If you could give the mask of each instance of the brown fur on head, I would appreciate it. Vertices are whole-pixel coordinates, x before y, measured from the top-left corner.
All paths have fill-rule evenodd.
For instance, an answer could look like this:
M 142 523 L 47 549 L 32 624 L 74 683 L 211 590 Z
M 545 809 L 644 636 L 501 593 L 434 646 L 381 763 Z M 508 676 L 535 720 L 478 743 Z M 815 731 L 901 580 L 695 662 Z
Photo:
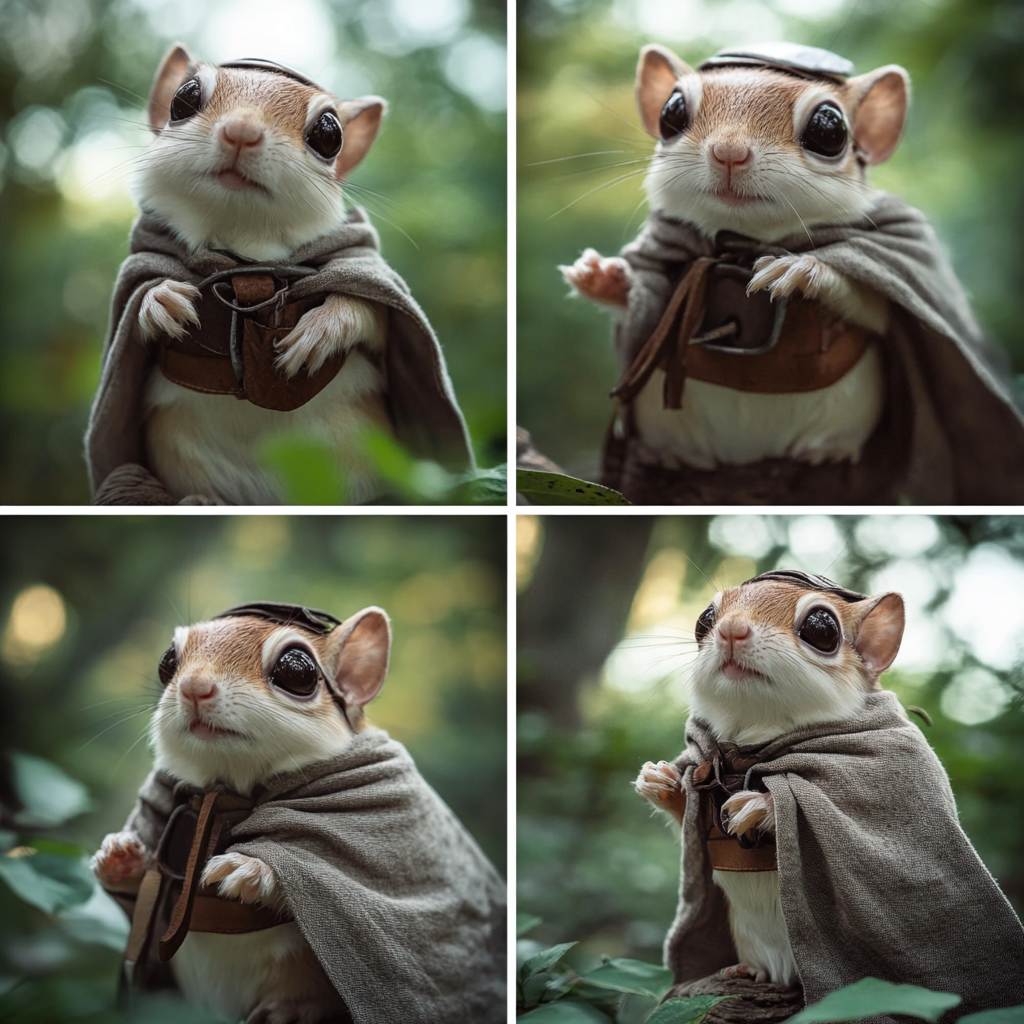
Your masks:
M 899 142 L 908 108 L 909 78 L 903 69 L 891 64 L 840 83 L 830 80 L 807 80 L 776 70 L 718 66 L 698 73 L 665 47 L 653 45 L 642 48 L 636 79 L 637 102 L 644 128 L 659 141 L 647 185 L 652 207 L 695 224 L 710 235 L 725 227 L 768 240 L 810 223 L 843 223 L 864 213 L 871 205 L 863 179 L 863 167 L 889 158 Z M 812 115 L 824 101 L 840 109 L 851 138 L 843 154 L 828 158 L 807 149 L 801 142 Z M 660 119 L 667 100 L 678 91 L 691 121 L 683 132 L 662 139 Z M 727 168 L 714 160 L 712 153 L 731 151 L 750 154 Z
M 842 719 L 856 713 L 868 692 L 879 688 L 879 675 L 891 664 L 899 648 L 904 624 L 903 599 L 895 593 L 861 597 L 844 591 L 832 592 L 781 580 L 755 580 L 719 593 L 697 621 L 699 652 L 693 673 L 692 710 L 711 724 L 719 738 L 743 742 L 759 742 L 801 725 Z
M 157 767 L 201 787 L 220 780 L 241 793 L 278 773 L 310 765 L 340 753 L 364 724 L 363 706 L 377 695 L 387 672 L 391 633 L 386 614 L 379 608 L 366 608 L 322 636 L 297 624 L 285 626 L 247 615 L 224 617 L 175 630 L 174 642 L 161 663 L 161 678 L 165 686 L 152 726 Z M 282 658 L 287 667 L 298 661 L 303 686 L 296 693 L 290 686 L 295 677 L 282 669 Z

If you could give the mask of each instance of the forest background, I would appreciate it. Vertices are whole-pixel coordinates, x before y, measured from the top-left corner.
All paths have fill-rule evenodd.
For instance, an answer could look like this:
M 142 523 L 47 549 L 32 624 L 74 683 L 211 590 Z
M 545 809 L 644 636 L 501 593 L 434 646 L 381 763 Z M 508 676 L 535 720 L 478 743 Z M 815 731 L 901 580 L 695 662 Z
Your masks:
M 1019 329 L 1024 281 L 1024 254 L 1019 227 L 1024 219 L 1024 178 L 1018 173 L 1024 150 L 1020 111 L 1024 108 L 1024 6 L 1013 0 L 783 0 L 521 0 L 517 38 L 518 173 L 517 318 L 518 422 L 532 433 L 536 447 L 577 477 L 598 479 L 598 452 L 613 409 L 608 393 L 621 373 L 613 354 L 607 313 L 591 303 L 571 298 L 556 265 L 572 263 L 587 246 L 612 255 L 635 237 L 647 213 L 640 182 L 655 142 L 641 128 L 632 92 L 639 47 L 652 41 L 667 45 L 693 66 L 722 47 L 777 39 L 827 48 L 853 61 L 858 74 L 891 62 L 907 68 L 913 84 L 905 136 L 890 161 L 871 169 L 870 182 L 927 213 L 987 331 L 1007 352 L 1019 384 L 1024 368 L 1024 336 Z

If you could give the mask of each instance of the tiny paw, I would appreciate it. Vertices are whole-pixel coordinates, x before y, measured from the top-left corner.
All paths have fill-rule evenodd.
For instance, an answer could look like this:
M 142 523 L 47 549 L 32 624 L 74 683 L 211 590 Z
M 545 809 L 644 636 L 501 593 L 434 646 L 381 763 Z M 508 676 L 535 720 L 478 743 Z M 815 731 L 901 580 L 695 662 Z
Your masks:
M 218 882 L 218 894 L 222 897 L 248 903 L 274 904 L 278 899 L 280 894 L 276 878 L 271 868 L 260 860 L 240 853 L 230 852 L 210 858 L 201 878 L 201 885 L 212 885 Z
M 200 298 L 200 291 L 191 284 L 167 279 L 147 291 L 143 298 L 139 314 L 139 323 L 143 339 L 147 341 L 161 333 L 180 339 L 186 335 L 185 323 L 190 323 L 199 326 L 199 320 L 193 303 Z
M 643 765 L 634 785 L 637 792 L 648 799 L 657 802 L 665 802 L 680 791 L 681 776 L 676 766 L 672 763 L 663 760 L 655 763 L 648 761 Z
M 752 791 L 741 791 L 724 802 L 722 806 L 723 823 L 730 834 L 737 835 L 743 834 L 758 827 L 761 831 L 775 833 L 774 804 L 771 794 Z
M 826 291 L 833 290 L 839 278 L 836 271 L 812 255 L 804 254 L 778 257 L 766 256 L 757 260 L 753 267 L 754 273 L 747 287 L 747 295 L 767 288 L 772 299 L 800 294 L 809 299 L 819 298 Z
M 126 881 L 141 878 L 146 869 L 147 859 L 147 851 L 138 835 L 131 830 L 107 835 L 102 842 L 100 848 L 90 861 L 90 868 L 103 886 L 116 886 Z
M 724 968 L 719 971 L 719 976 L 724 979 L 728 980 L 738 978 L 749 978 L 757 983 L 766 983 L 769 979 L 768 973 L 765 969 L 753 967 L 743 963 Z
M 288 377 L 293 377 L 304 365 L 310 375 L 316 373 L 329 357 L 361 343 L 379 345 L 383 340 L 383 325 L 378 313 L 368 302 L 347 296 L 332 294 L 321 305 L 309 310 L 301 317 L 293 330 L 274 345 L 278 355 L 274 365 Z
M 602 257 L 596 250 L 588 248 L 573 265 L 558 268 L 569 285 L 580 295 L 600 303 L 622 307 L 627 305 L 631 282 L 629 265 L 620 257 Z

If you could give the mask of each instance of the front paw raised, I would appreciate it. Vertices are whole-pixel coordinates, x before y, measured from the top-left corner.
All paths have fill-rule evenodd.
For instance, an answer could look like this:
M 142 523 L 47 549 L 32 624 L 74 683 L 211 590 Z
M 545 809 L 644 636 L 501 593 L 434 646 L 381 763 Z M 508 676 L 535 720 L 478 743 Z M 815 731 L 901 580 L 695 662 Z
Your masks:
M 655 763 L 648 761 L 643 765 L 634 785 L 636 791 L 650 801 L 657 809 L 666 811 L 673 815 L 677 821 L 681 821 L 686 804 L 686 795 L 681 786 L 681 774 L 676 766 L 671 762 L 661 761 Z
M 579 295 L 607 305 L 623 307 L 627 305 L 631 282 L 629 265 L 620 257 L 603 257 L 594 249 L 588 247 L 572 266 L 558 266 L 566 281 Z
M 810 254 L 778 256 L 764 256 L 757 260 L 753 267 L 754 273 L 747 287 L 747 295 L 767 288 L 772 299 L 788 297 L 797 293 L 809 299 L 818 298 L 823 293 L 834 289 L 839 276 L 836 271 Z
M 382 322 L 379 315 L 371 305 L 365 301 L 347 296 L 333 294 L 327 296 L 323 304 L 308 311 L 301 317 L 293 330 L 274 345 L 278 355 L 274 366 L 290 378 L 304 366 L 310 375 L 316 373 L 328 358 L 357 344 L 372 344 L 381 342 L 383 334 Z
M 143 298 L 139 313 L 139 324 L 143 339 L 147 341 L 161 333 L 179 339 L 187 335 L 185 324 L 190 323 L 199 326 L 199 321 L 194 304 L 200 297 L 200 291 L 191 284 L 167 279 L 147 291 Z
M 279 900 L 280 892 L 273 870 L 259 859 L 235 852 L 229 852 L 210 859 L 201 878 L 201 885 L 212 885 L 218 883 L 218 895 L 245 903 L 259 903 L 272 906 Z
M 733 835 L 741 835 L 756 829 L 769 833 L 775 833 L 774 804 L 771 794 L 752 791 L 741 791 L 724 802 L 722 806 L 722 816 L 726 831 Z
M 146 869 L 148 856 L 146 849 L 138 835 L 130 830 L 106 835 L 100 848 L 90 861 L 90 868 L 104 888 L 118 888 L 129 882 L 141 879 Z

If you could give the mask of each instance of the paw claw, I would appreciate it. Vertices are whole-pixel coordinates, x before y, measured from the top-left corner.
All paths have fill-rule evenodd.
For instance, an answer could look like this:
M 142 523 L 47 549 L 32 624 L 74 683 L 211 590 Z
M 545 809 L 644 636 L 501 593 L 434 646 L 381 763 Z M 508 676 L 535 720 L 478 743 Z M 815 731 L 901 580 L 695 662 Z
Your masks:
M 751 967 L 744 963 L 721 969 L 719 972 L 720 977 L 727 980 L 738 978 L 749 978 L 756 983 L 766 983 L 769 979 L 766 969 Z
M 147 851 L 141 840 L 135 832 L 126 831 L 107 835 L 102 842 L 100 848 L 90 861 L 90 868 L 102 884 L 112 886 L 132 879 L 141 878 L 146 869 Z
M 147 291 L 143 298 L 139 313 L 139 323 L 142 336 L 146 340 L 161 334 L 165 334 L 181 339 L 187 333 L 184 324 L 200 325 L 194 304 L 200 297 L 200 291 L 192 284 L 166 279 Z
M 619 257 L 604 258 L 596 250 L 589 248 L 570 266 L 558 266 L 560 271 L 568 284 L 580 295 L 600 303 L 615 306 L 626 306 L 631 285 L 629 265 Z
M 748 295 L 761 290 L 768 289 L 772 300 L 797 294 L 812 299 L 819 296 L 829 276 L 836 273 L 810 253 L 777 257 L 767 256 L 759 258 L 753 265 L 754 272 L 747 288 Z
M 272 869 L 258 859 L 237 852 L 229 852 L 214 857 L 208 862 L 201 879 L 201 885 L 212 885 L 218 883 L 218 892 L 220 896 L 246 903 L 273 903 L 279 896 L 277 881 Z
M 746 833 L 756 828 L 766 832 L 774 832 L 774 804 L 771 794 L 752 791 L 741 791 L 724 802 L 722 806 L 723 823 L 730 834 L 737 835 Z
M 329 295 L 321 305 L 307 311 L 288 335 L 276 342 L 275 349 L 279 353 L 274 365 L 289 378 L 294 377 L 304 366 L 310 375 L 316 373 L 330 357 L 359 343 L 373 342 L 381 335 L 376 314 L 369 304 L 361 300 L 341 295 Z

